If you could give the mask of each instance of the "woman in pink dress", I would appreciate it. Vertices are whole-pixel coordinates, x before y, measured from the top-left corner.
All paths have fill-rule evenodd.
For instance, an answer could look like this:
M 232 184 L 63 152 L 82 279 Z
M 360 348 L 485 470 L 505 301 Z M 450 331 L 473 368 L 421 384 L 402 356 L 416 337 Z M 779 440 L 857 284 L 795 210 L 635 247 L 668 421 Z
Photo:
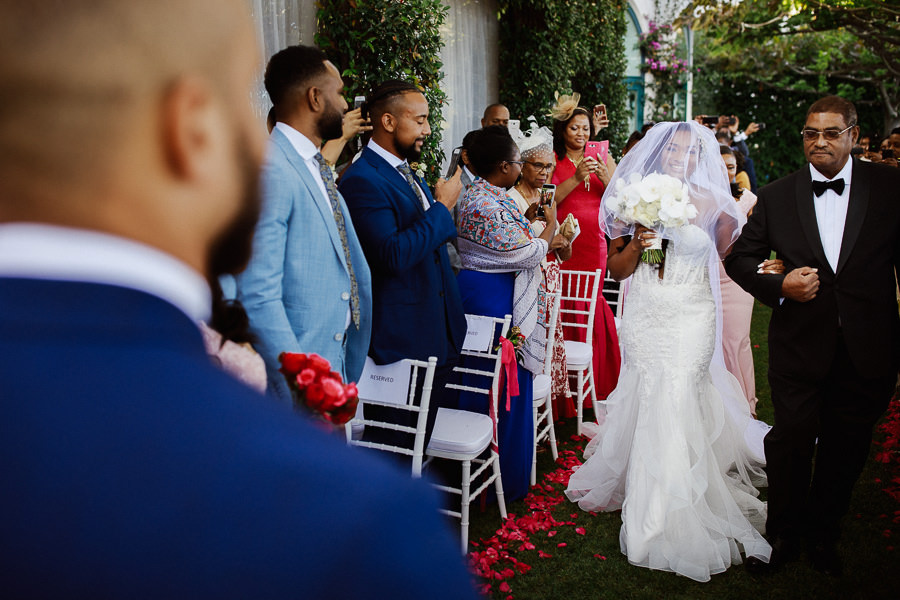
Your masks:
M 738 380 L 750 407 L 751 414 L 756 417 L 757 398 L 755 384 L 755 372 L 750 339 L 750 328 L 754 302 L 754 298 L 728 277 L 721 262 L 719 264 L 720 288 L 722 303 L 722 346 L 724 362 L 727 369 Z M 736 183 L 737 162 L 733 151 L 728 146 L 720 146 L 720 152 L 727 171 L 730 183 Z M 749 189 L 744 188 L 735 199 L 740 213 L 747 216 L 758 199 Z M 768 273 L 782 273 L 784 269 L 781 259 L 770 259 L 760 265 L 760 269 Z
M 604 162 L 585 156 L 586 143 L 598 129 L 607 125 L 605 113 L 591 112 L 578 106 L 579 94 L 560 96 L 552 114 L 553 118 L 554 150 L 557 162 L 551 181 L 557 186 L 556 197 L 558 204 L 557 218 L 561 222 L 571 213 L 579 221 L 580 233 L 572 243 L 572 256 L 564 265 L 565 270 L 592 271 L 600 268 L 606 275 L 607 241 L 599 226 L 599 211 L 602 195 L 615 169 L 615 162 L 607 155 Z M 614 316 L 602 293 L 598 298 L 595 314 L 593 340 L 593 360 L 594 382 L 597 398 L 604 400 L 617 385 L 621 360 Z M 568 339 L 577 339 L 577 335 L 585 336 L 583 328 L 565 332 Z M 589 397 L 585 405 L 590 406 Z
M 246 385 L 256 390 L 261 394 L 265 393 L 267 382 L 264 360 L 252 347 L 253 336 L 249 331 L 249 321 L 247 315 L 239 301 L 225 299 L 221 286 L 217 278 L 211 278 L 209 282 L 212 300 L 211 315 L 209 324 L 199 322 L 208 356 L 215 364 Z

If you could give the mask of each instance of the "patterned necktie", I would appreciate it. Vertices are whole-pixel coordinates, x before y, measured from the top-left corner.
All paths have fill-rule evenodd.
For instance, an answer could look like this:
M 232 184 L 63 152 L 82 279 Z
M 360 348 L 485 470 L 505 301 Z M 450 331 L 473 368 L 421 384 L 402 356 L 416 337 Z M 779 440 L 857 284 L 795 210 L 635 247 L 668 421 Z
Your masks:
M 414 178 L 411 170 L 409 166 L 405 161 L 396 167 L 403 175 L 406 180 L 422 203 L 424 210 L 428 210 L 429 207 L 427 199 Z
M 816 197 L 820 196 L 825 193 L 826 190 L 831 189 L 836 192 L 839 196 L 842 195 L 845 187 L 845 180 L 841 178 L 830 181 L 812 181 L 812 187 Z
M 359 296 L 357 281 L 351 260 L 349 247 L 343 214 L 341 210 L 338 194 L 330 167 L 320 153 L 316 153 L 315 158 L 319 165 L 319 170 L 326 188 L 328 197 L 332 206 L 335 223 L 339 233 L 349 273 L 351 288 L 351 310 L 352 320 L 357 329 L 359 329 L 360 321 Z

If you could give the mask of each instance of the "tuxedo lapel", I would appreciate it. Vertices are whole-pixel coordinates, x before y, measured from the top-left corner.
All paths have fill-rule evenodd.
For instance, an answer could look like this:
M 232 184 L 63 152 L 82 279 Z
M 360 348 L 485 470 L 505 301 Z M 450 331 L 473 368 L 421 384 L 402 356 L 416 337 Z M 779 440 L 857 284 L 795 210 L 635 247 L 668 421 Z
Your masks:
M 839 258 L 837 269 L 838 274 L 846 263 L 859 235 L 867 211 L 870 191 L 870 181 L 863 173 L 859 162 L 853 161 L 853 175 L 851 180 L 850 195 Z
M 275 130 L 272 135 L 274 140 L 282 150 L 288 162 L 295 171 L 309 194 L 313 204 L 324 222 L 325 227 L 337 255 L 344 268 L 348 269 L 339 232 L 336 225 L 334 216 L 323 202 L 330 202 L 329 198 L 320 199 L 321 191 L 302 159 L 286 137 L 280 131 Z M 350 221 L 349 215 L 345 210 L 344 215 L 346 223 Z
M 825 254 L 820 235 L 817 221 L 810 175 L 808 167 L 798 174 L 795 191 L 798 211 L 804 234 L 811 249 L 823 268 L 831 269 L 830 265 Z
M 424 210 L 420 199 L 400 171 L 390 165 L 381 156 L 367 147 L 363 155 L 370 165 L 403 196 L 409 199 L 420 213 L 424 215 Z M 429 195 L 423 190 L 427 197 Z

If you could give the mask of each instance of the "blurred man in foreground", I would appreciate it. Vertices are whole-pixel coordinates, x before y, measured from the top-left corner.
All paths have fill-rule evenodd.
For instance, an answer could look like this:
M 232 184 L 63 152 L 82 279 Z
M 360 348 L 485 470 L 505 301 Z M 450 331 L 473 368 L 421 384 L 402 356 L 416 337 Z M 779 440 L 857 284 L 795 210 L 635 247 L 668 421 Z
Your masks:
M 239 270 L 246 261 L 259 204 L 255 192 L 264 131 L 248 104 L 259 57 L 245 3 L 234 0 L 82 1 L 52 3 L 53 12 L 25 3 L 2 0 L 0 7 L 0 360 L 0 462 L 3 466 L 0 587 L 8 597 L 258 598 L 263 597 L 345 598 L 472 597 L 455 541 L 436 515 L 436 499 L 422 485 L 361 454 L 235 382 L 208 361 L 196 322 L 206 317 L 211 301 L 204 277 Z

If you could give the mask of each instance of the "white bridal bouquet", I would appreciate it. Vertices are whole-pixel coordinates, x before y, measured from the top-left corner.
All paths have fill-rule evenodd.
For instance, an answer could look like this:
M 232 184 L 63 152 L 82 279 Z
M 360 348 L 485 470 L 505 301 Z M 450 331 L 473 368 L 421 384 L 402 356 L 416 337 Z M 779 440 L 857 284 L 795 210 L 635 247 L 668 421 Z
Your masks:
M 673 228 L 685 225 L 698 214 L 696 207 L 691 204 L 687 185 L 674 177 L 654 172 L 643 177 L 637 173 L 632 173 L 627 179 L 619 178 L 615 186 L 615 195 L 608 198 L 608 209 L 618 220 L 628 224 L 638 223 L 655 231 L 662 227 Z M 652 264 L 660 264 L 664 257 L 662 250 L 662 239 L 657 237 L 654 244 L 643 252 L 642 261 Z

